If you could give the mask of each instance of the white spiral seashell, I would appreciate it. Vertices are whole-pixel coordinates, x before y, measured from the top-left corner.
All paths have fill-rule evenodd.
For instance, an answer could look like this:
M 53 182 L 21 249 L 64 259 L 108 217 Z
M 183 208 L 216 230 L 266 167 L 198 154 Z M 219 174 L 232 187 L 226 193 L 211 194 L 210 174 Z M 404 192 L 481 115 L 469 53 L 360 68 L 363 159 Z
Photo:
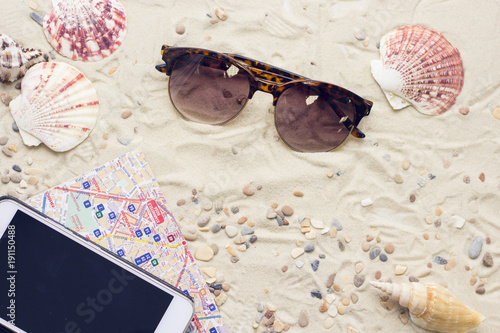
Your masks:
M 383 291 L 401 305 L 408 308 L 411 320 L 417 325 L 428 330 L 440 332 L 465 332 L 480 325 L 480 323 L 484 320 L 484 316 L 464 305 L 458 298 L 453 295 L 445 288 L 437 284 L 423 284 L 415 282 L 411 283 L 387 283 L 370 281 L 371 285 Z
M 42 142 L 51 149 L 58 152 L 66 151 L 73 148 L 84 140 L 95 126 L 99 109 L 99 104 L 96 92 L 91 83 L 79 70 L 65 63 L 51 62 L 34 65 L 27 73 L 21 84 L 22 94 L 12 101 L 9 106 L 12 114 L 20 131 L 24 143 L 29 146 L 37 146 Z
M 12 82 L 23 77 L 27 70 L 36 63 L 47 61 L 48 59 L 47 55 L 44 55 L 41 50 L 22 48 L 21 46 L 8 36 L 4 34 L 0 34 L 0 82 L 5 82 L 9 81 Z
M 62 55 L 74 60 L 93 61 L 98 61 L 110 55 L 117 50 L 123 41 L 126 34 L 126 16 L 124 6 L 117 0 L 53 0 L 53 4 L 54 8 L 46 14 L 43 20 L 43 26 L 46 37 L 51 45 Z
M 384 92 L 389 102 L 394 109 L 400 109 L 412 104 L 419 112 L 429 115 L 439 115 L 450 109 L 454 104 L 463 87 L 464 77 L 464 71 L 459 51 L 448 42 L 439 32 L 420 26 L 405 26 L 396 29 L 383 36 L 380 43 L 380 50 L 381 60 L 372 60 L 371 65 L 372 74 Z

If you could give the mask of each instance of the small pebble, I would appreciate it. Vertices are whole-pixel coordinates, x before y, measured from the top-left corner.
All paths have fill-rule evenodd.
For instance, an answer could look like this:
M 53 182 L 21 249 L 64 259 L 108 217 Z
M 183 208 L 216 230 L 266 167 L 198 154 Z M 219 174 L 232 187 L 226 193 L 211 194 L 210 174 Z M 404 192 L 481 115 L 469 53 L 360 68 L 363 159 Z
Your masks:
M 463 182 L 467 184 L 471 183 L 470 182 L 470 177 L 466 176 L 463 177 Z
M 278 226 L 283 226 L 284 224 L 284 219 L 279 215 L 278 214 L 275 218 L 278 224 Z
M 331 222 L 331 226 L 337 230 L 337 231 L 341 231 L 343 229 L 343 225 L 335 218 L 333 218 Z
M 336 292 L 340 292 L 341 288 L 340 289 L 340 285 L 339 285 L 335 283 L 334 282 L 333 287 L 334 291 Z
M 177 206 L 181 206 L 185 204 L 186 202 L 186 200 L 184 199 L 179 199 L 177 202 Z
M 245 224 L 243 223 L 247 222 L 248 218 L 246 217 L 242 217 L 236 222 L 239 224 Z
M 317 229 L 322 229 L 324 228 L 324 224 L 321 220 L 315 219 L 311 219 L 310 222 L 313 227 Z
M 307 252 L 312 252 L 314 249 L 314 245 L 312 243 L 308 243 L 304 248 L 304 251 Z
M 175 28 L 176 33 L 180 35 L 183 35 L 185 32 L 185 26 L 182 24 L 178 24 Z
M 373 202 L 370 198 L 366 198 L 367 199 L 363 199 L 361 202 L 361 205 L 364 207 L 369 206 L 373 204 Z
M 486 291 L 484 287 L 479 287 L 476 289 L 476 293 L 481 295 L 485 293 L 485 291 Z
M 476 259 L 480 254 L 482 250 L 483 244 L 483 239 L 480 237 L 476 237 L 472 242 L 469 249 L 469 257 L 472 259 Z
M 415 195 L 413 194 L 411 194 L 409 198 L 409 201 L 413 203 L 416 199 Z
M 222 224 L 216 223 L 212 226 L 212 229 L 211 229 L 213 233 L 216 233 L 221 230 L 222 226 L 220 225 Z
M 446 265 L 448 262 L 449 261 L 440 256 L 435 256 L 432 261 L 437 264 L 442 265 Z
M 251 242 L 249 243 L 253 243 L 256 242 L 258 238 L 257 237 L 256 235 L 252 235 L 249 240 Z
M 311 295 L 313 298 L 317 298 L 321 300 L 322 299 L 322 295 L 320 291 L 318 290 L 313 290 L 315 291 L 311 291 Z
M 469 107 L 461 107 L 460 106 L 459 111 L 462 115 L 466 115 L 468 114 L 470 110 L 469 111 Z
M 231 211 L 233 214 L 237 214 L 239 211 L 239 207 L 233 206 L 232 208 L 231 206 Z
M 387 255 L 385 253 L 381 253 L 379 257 L 379 258 L 382 262 L 386 262 L 388 259 Z
M 391 244 L 387 244 L 384 249 L 386 253 L 391 254 L 393 253 L 395 249 L 394 245 L 390 243 Z
M 228 16 L 223 9 L 218 7 L 218 8 L 215 9 L 215 13 L 218 18 L 222 21 L 226 21 L 228 17 Z
M 335 238 L 336 237 L 338 232 L 336 228 L 332 228 L 329 230 L 329 234 L 331 238 Z
M 255 194 L 255 190 L 254 186 L 250 184 L 246 184 L 243 188 L 243 193 L 248 196 L 251 196 Z
M 382 274 L 381 271 L 376 271 L 375 276 L 375 277 L 377 280 L 381 278 Z
M 492 267 L 494 263 L 493 264 L 493 259 L 490 253 L 486 252 L 483 257 L 483 262 L 484 266 L 488 267 Z
M 354 294 L 351 294 L 350 298 L 351 296 L 351 299 L 352 303 L 355 304 L 357 303 L 359 298 L 357 294 L 353 293 Z
M 1 182 L 4 184 L 8 184 L 10 181 L 11 180 L 9 175 L 2 175 L 1 178 Z
M 445 266 L 445 270 L 448 271 L 452 269 L 456 266 L 456 259 L 454 258 L 449 261 L 448 262 Z
M 413 276 L 409 276 L 409 282 L 419 282 L 419 279 L 418 278 Z
M 254 229 L 250 227 L 246 226 L 243 226 L 241 230 L 241 235 L 245 236 L 246 235 L 250 235 L 254 233 Z
M 189 241 L 195 241 L 197 238 L 198 237 L 194 234 L 189 233 L 185 233 L 184 236 L 185 239 Z
M 473 286 L 475 285 L 477 281 L 477 276 L 476 278 L 475 276 L 471 278 L 470 281 L 470 285 Z
M 293 249 L 292 248 L 291 255 L 294 260 L 295 259 L 299 257 L 304 254 L 304 249 L 298 247 Z
M 273 208 L 269 208 L 267 212 L 266 218 L 267 217 L 269 219 L 273 219 L 277 217 L 278 216 L 276 212 Z
M 17 184 L 21 182 L 23 179 L 22 180 L 22 175 L 18 174 L 13 174 L 10 176 L 10 180 L 14 183 L 18 183 Z
M 4 147 L 3 146 L 2 151 L 7 157 L 11 157 L 13 156 L 13 152 L 6 147 Z
M 9 106 L 10 102 L 12 101 L 12 97 L 11 96 L 6 94 L 2 94 L 1 97 L 2 102 L 7 106 Z
M 302 197 L 305 195 L 300 191 L 294 191 L 294 196 L 298 197 Z
M 324 320 L 323 325 L 323 326 L 325 329 L 329 329 L 331 328 L 335 325 L 335 321 L 334 318 L 330 317 L 328 317 Z
M 333 318 L 337 316 L 338 312 L 338 310 L 336 306 L 335 305 L 331 306 L 328 310 L 328 315 Z
M 38 183 L 38 178 L 36 176 L 32 176 L 27 180 L 29 181 L 27 181 L 29 185 L 37 185 Z
M 203 245 L 199 247 L 198 247 L 195 252 L 195 258 L 199 260 L 207 262 L 211 260 L 214 256 L 214 253 L 211 247 L 207 245 Z
M 25 180 L 21 180 L 20 185 L 21 188 L 26 189 L 28 186 L 27 182 Z
M 399 174 L 395 174 L 394 179 L 394 180 L 397 184 L 401 184 L 403 183 L 403 179 L 401 175 Z
M 402 275 L 406 272 L 407 268 L 406 266 L 402 265 L 396 265 L 395 270 L 395 274 L 398 275 Z
M 372 260 L 376 258 L 377 258 L 377 257 L 381 252 L 380 248 L 376 248 L 378 247 L 375 248 L 371 251 L 369 255 L 370 259 L 372 259 Z
M 290 216 L 293 215 L 294 211 L 293 208 L 287 205 L 284 205 L 281 209 L 282 213 L 286 216 Z
M 16 83 L 15 88 L 16 89 L 20 90 L 21 88 L 21 82 L 17 82 L 19 83 Z
M 355 268 L 355 272 L 358 274 L 362 271 L 364 267 L 363 263 L 359 262 L 357 264 L 356 262 Z
M 230 260 L 232 263 L 236 263 L 240 260 L 239 259 L 238 257 L 233 257 L 233 255 L 230 259 Z
M 410 166 L 410 161 L 408 159 L 404 159 L 402 163 L 402 167 L 404 170 L 408 170 Z
M 206 215 L 206 216 L 201 217 L 198 221 L 197 223 L 200 228 L 202 228 L 206 226 L 209 222 L 210 220 L 210 216 Z
M 395 303 L 390 301 L 381 301 L 380 304 L 382 307 L 388 311 L 391 311 L 394 307 Z
M 129 118 L 132 114 L 132 111 L 128 110 L 127 110 L 125 111 L 121 114 L 121 116 L 124 120 L 125 119 Z
M 465 224 L 466 220 L 462 217 L 461 216 L 453 215 L 450 220 L 450 223 L 454 225 L 455 228 L 461 229 Z
M 358 274 L 354 276 L 354 280 L 353 281 L 355 286 L 358 288 L 363 285 L 363 284 L 365 280 L 365 276 L 359 275 Z
M 428 233 L 424 233 L 423 236 L 423 237 L 425 240 L 429 240 L 429 234 Z
M 302 327 L 306 327 L 308 325 L 309 321 L 309 319 L 306 311 L 304 310 L 303 309 L 300 313 L 298 321 L 299 326 Z
M 483 173 L 482 172 L 479 176 L 479 178 L 481 181 L 482 182 L 486 181 L 485 180 L 485 174 Z
M 225 230 L 226 234 L 229 238 L 231 238 L 235 237 L 238 233 L 238 229 L 236 227 L 232 226 L 226 226 Z
M 6 144 L 7 144 L 8 140 L 9 140 L 7 136 L 4 136 L 0 138 L 0 145 L 2 145 L 2 146 Z
M 8 145 L 8 149 L 14 152 L 15 153 L 19 152 L 18 151 L 16 145 L 13 143 L 12 143 Z
M 14 122 L 13 121 L 12 128 L 14 132 L 19 132 L 19 129 L 16 123 Z
M 336 274 L 331 274 L 328 278 L 327 283 L 326 281 L 326 286 L 327 288 L 331 288 L 333 286 L 334 280 L 336 276 Z
M 346 312 L 345 308 L 343 306 L 339 305 L 337 308 L 338 314 L 340 315 L 344 315 Z
M 486 237 L 485 242 L 488 246 L 491 242 L 491 239 L 488 237 Z
M 298 268 L 302 268 L 304 264 L 301 260 L 296 260 L 296 261 L 295 263 Z
M 131 139 L 123 136 L 119 136 L 117 139 L 121 144 L 126 146 L 130 144 L 131 143 Z
M 325 259 L 326 257 L 326 255 L 324 254 L 319 254 L 319 258 L 321 259 Z
M 369 243 L 365 241 L 365 243 L 364 241 L 362 245 L 362 249 L 364 252 L 368 252 L 370 248 L 370 244 Z
M 357 40 L 361 41 L 365 40 L 367 36 L 365 32 L 363 30 L 359 29 L 358 29 L 354 32 L 354 36 Z
M 319 264 L 320 263 L 319 260 L 316 260 L 312 262 L 311 265 L 312 268 L 315 273 L 318 270 Z
M 494 117 L 495 118 L 499 120 L 500 120 L 500 106 L 498 106 L 494 108 L 492 112 L 492 114 Z
M 345 244 L 344 246 L 343 242 L 339 241 L 338 244 L 340 250 L 343 251 L 345 250 Z
M 281 269 L 284 274 L 288 269 L 288 265 L 287 267 L 286 265 L 281 268 Z
M 217 244 L 213 244 L 209 246 L 212 248 L 214 255 L 217 255 L 219 251 L 219 248 Z

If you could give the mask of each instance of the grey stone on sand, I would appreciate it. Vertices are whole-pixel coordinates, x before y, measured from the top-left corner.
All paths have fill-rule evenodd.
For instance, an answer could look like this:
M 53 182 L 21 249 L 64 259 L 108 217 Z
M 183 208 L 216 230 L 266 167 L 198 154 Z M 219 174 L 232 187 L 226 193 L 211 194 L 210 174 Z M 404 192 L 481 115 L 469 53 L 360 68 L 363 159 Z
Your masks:
M 254 229 L 250 227 L 246 226 L 243 226 L 241 230 L 241 235 L 245 236 L 246 235 L 250 235 L 254 233 Z
M 312 243 L 308 243 L 304 248 L 304 251 L 307 252 L 312 252 L 314 249 L 314 245 Z
M 483 239 L 480 237 L 476 237 L 472 242 L 469 249 L 469 257 L 472 259 L 476 259 L 480 254 L 482 250 L 483 244 Z
M 371 251 L 370 251 L 369 255 L 370 259 L 374 259 L 381 253 L 381 249 L 377 247 L 375 248 Z
M 333 218 L 331 222 L 331 226 L 333 227 L 339 231 L 341 231 L 343 228 L 342 224 L 335 218 Z

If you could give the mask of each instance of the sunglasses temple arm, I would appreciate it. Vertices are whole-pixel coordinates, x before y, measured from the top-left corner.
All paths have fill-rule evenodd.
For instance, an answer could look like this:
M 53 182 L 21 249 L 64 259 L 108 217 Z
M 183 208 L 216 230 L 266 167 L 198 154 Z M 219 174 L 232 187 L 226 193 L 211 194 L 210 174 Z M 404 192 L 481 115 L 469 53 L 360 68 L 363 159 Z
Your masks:
M 166 73 L 166 64 L 160 64 L 162 65 L 157 65 L 155 66 L 156 70 L 160 71 L 158 72 Z

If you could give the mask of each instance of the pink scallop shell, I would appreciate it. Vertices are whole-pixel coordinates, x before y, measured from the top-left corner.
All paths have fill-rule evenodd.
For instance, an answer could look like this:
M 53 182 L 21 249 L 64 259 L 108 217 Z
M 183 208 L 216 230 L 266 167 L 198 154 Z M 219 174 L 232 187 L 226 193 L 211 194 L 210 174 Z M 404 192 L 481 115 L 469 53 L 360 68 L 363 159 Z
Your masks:
M 125 38 L 126 32 L 126 16 L 124 6 L 117 0 L 53 0 L 54 8 L 45 15 L 43 22 L 43 27 L 47 38 L 50 43 L 60 54 L 73 60 L 92 61 L 98 61 L 110 55 L 117 50 Z
M 404 26 L 391 31 L 381 38 L 380 48 L 381 60 L 374 60 L 371 64 L 373 76 L 380 85 L 391 105 L 395 109 L 400 109 L 411 104 L 421 113 L 429 115 L 439 115 L 450 109 L 454 104 L 463 87 L 464 79 L 464 70 L 459 51 L 449 43 L 441 33 L 421 26 Z

